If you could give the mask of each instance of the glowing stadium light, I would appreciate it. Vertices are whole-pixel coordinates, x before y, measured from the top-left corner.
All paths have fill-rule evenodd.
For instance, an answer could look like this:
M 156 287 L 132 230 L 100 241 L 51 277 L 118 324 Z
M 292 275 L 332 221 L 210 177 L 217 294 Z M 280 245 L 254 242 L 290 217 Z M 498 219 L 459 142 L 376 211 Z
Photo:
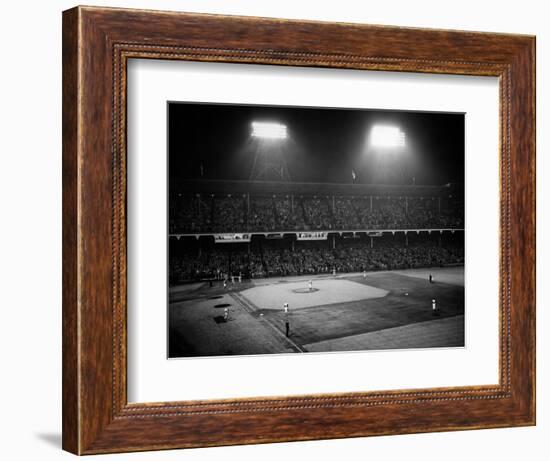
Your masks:
M 376 125 L 372 127 L 370 135 L 370 141 L 373 146 L 386 148 L 387 147 L 405 147 L 405 133 L 398 128 L 397 127 L 380 125 Z
M 287 138 L 287 129 L 286 125 L 281 124 L 277 123 L 263 122 L 252 122 L 252 131 L 251 136 L 260 138 L 277 139 L 283 139 Z

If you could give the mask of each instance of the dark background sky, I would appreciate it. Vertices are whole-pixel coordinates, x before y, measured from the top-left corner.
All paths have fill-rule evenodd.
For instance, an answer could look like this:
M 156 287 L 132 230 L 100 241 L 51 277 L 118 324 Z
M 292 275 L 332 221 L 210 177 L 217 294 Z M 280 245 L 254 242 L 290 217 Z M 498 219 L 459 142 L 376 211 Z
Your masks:
M 412 184 L 414 176 L 416 184 L 439 185 L 451 182 L 464 182 L 464 114 L 447 113 L 313 108 L 274 106 L 261 106 L 177 103 L 171 102 L 169 106 L 169 172 L 171 180 L 200 178 L 202 162 L 204 179 L 249 179 L 254 158 L 255 142 L 250 135 L 252 121 L 270 121 L 286 124 L 290 138 L 281 141 L 288 169 L 293 181 L 351 183 L 351 170 L 355 171 L 358 183 Z M 406 148 L 399 152 L 373 150 L 366 140 L 373 124 L 397 125 L 406 135 Z

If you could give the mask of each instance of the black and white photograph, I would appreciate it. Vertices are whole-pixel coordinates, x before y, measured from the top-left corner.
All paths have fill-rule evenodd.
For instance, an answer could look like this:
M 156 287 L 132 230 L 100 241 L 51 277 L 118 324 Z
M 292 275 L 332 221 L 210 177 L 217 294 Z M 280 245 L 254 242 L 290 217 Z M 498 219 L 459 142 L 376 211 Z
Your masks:
M 168 266 L 167 308 L 168 316 L 168 358 L 343 352 L 401 349 L 457 348 L 465 346 L 465 196 L 465 113 L 345 108 L 246 105 L 171 101 L 167 103 L 168 121 L 168 220 L 167 224 Z

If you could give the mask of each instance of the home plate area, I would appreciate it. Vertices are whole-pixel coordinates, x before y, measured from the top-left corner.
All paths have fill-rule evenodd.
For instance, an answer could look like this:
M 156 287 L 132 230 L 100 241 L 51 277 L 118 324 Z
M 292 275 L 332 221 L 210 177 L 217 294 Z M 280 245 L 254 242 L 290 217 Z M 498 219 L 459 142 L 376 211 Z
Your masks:
M 342 303 L 383 297 L 389 294 L 387 290 L 343 279 L 336 279 L 324 280 L 314 279 L 310 290 L 308 279 L 295 282 L 289 282 L 258 286 L 245 290 L 240 293 L 247 301 L 258 308 L 265 309 L 280 310 L 284 303 L 288 303 L 291 310 L 337 303 Z

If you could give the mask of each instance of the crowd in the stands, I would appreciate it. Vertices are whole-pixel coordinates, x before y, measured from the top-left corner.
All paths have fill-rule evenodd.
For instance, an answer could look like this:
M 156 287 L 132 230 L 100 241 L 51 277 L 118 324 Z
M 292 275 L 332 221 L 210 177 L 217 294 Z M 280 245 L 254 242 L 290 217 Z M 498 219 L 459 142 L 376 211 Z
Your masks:
M 170 283 L 206 279 L 223 279 L 231 277 L 256 278 L 279 276 L 369 271 L 441 266 L 452 264 L 463 264 L 464 260 L 463 241 L 458 237 L 443 244 L 437 242 L 432 238 L 418 238 L 414 243 L 406 245 L 402 237 L 383 237 L 371 247 L 369 238 L 345 240 L 341 238 L 334 247 L 330 241 L 318 242 L 295 242 L 293 246 L 288 242 L 271 242 L 267 240 L 250 246 L 241 244 L 214 244 L 199 252 L 196 243 L 186 250 L 171 253 L 170 264 Z
M 169 230 L 171 234 L 220 232 L 276 232 L 308 230 L 347 230 L 463 228 L 463 202 L 452 198 L 391 196 L 387 197 L 364 196 L 360 197 L 328 196 L 250 196 L 246 194 L 218 195 L 198 194 L 194 195 L 172 194 L 170 198 L 170 215 Z

